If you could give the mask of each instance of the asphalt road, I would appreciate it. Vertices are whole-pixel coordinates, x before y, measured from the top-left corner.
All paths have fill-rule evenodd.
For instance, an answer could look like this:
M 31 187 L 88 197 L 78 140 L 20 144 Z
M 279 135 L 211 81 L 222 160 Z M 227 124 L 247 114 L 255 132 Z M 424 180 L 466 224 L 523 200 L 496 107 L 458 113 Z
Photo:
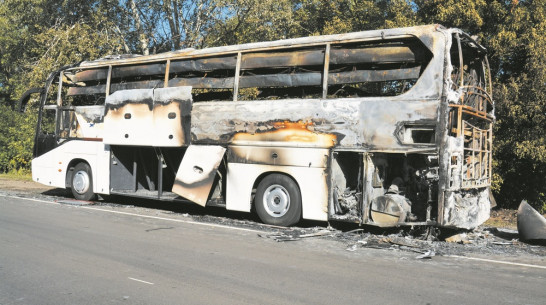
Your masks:
M 430 260 L 416 260 L 415 254 L 364 248 L 349 253 L 340 242 L 318 238 L 282 243 L 259 237 L 257 231 L 193 222 L 186 217 L 148 212 L 144 218 L 130 209 L 102 207 L 81 207 L 0 195 L 0 304 L 293 304 L 544 304 L 546 299 L 546 268 L 539 266 L 522 266 L 449 257 L 435 257 Z

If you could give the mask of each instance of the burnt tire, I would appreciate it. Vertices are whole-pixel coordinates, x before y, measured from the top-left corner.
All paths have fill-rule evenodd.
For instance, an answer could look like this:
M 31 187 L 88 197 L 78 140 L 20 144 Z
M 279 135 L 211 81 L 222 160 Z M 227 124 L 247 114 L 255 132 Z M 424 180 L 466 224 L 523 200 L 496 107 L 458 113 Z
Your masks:
M 290 177 L 280 174 L 270 174 L 263 179 L 258 185 L 255 197 L 255 209 L 260 219 L 267 224 L 282 226 L 290 226 L 299 222 L 302 214 L 301 195 L 299 188 L 295 181 Z
M 96 195 L 93 191 L 93 187 L 92 172 L 90 166 L 86 163 L 82 163 L 77 164 L 74 168 L 72 173 L 70 182 L 71 188 L 72 193 L 75 199 L 88 201 L 96 199 Z

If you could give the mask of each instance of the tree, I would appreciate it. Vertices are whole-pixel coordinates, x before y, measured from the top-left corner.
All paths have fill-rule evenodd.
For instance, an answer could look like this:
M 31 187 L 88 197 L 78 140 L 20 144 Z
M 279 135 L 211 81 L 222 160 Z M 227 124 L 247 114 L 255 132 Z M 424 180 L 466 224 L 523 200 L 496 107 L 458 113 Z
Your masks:
M 526 198 L 537 207 L 546 209 L 546 147 L 545 143 L 546 117 L 546 38 L 546 1 L 540 0 L 349 0 L 330 1 L 316 0 L 167 0 L 156 1 L 136 0 L 2 0 L 0 4 L 0 105 L 12 105 L 23 91 L 29 88 L 42 85 L 48 73 L 63 65 L 99 58 L 107 54 L 134 53 L 148 54 L 191 47 L 197 48 L 316 35 L 437 23 L 450 27 L 458 27 L 473 35 L 479 35 L 482 44 L 488 49 L 495 92 L 497 123 L 495 128 L 493 189 L 499 205 L 505 207 L 516 207 L 520 200 Z M 22 143 L 32 138 L 32 118 L 13 115 L 7 107 L 1 107 L 2 114 L 0 145 L 30 151 L 29 145 L 16 146 L 17 141 Z M 29 154 L 22 153 L 17 155 L 0 155 L 0 171 L 28 167 Z M 11 138 L 10 132 L 18 134 L 19 138 Z M 17 126 L 16 130 L 5 131 L 11 126 Z M 8 158 L 16 161 L 10 166 Z
M 497 147 L 495 154 L 498 164 L 496 169 L 500 179 L 496 191 L 502 199 L 501 203 L 507 207 L 515 207 L 522 199 L 526 199 L 537 208 L 546 211 L 546 186 L 545 181 L 546 171 L 546 39 L 543 35 L 546 31 L 546 3 L 542 1 L 514 1 L 508 6 L 509 14 L 505 15 L 506 21 L 499 24 L 497 33 L 491 40 L 491 44 L 497 51 L 499 67 L 496 85 L 497 121 L 495 142 Z
M 36 115 L 32 113 L 20 114 L 6 106 L 14 104 L 21 94 L 29 88 L 41 86 L 49 73 L 63 65 L 75 63 L 88 59 L 96 59 L 106 54 L 119 53 L 121 46 L 119 36 L 114 30 L 114 25 L 108 18 L 116 12 L 117 2 L 105 0 L 99 1 L 67 1 L 60 4 L 52 0 L 5 0 L 0 3 L 0 98 L 3 102 L 0 109 L 0 172 L 11 171 L 28 170 L 31 158 Z

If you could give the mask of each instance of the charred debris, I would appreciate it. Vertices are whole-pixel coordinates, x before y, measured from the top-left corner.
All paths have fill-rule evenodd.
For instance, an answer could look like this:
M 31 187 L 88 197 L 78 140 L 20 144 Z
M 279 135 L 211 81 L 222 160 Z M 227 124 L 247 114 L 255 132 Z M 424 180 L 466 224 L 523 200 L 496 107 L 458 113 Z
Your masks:
M 359 251 L 365 248 L 392 251 L 398 251 L 415 253 L 415 259 L 429 259 L 435 256 L 464 255 L 478 254 L 491 255 L 495 254 L 513 256 L 524 254 L 540 256 L 546 256 L 546 247 L 527 243 L 520 240 L 517 231 L 492 227 L 480 227 L 471 231 L 449 230 L 441 232 L 432 228 L 415 230 L 397 230 L 389 229 L 381 231 L 376 228 L 357 229 L 346 231 L 335 229 L 331 227 L 327 228 L 314 227 L 312 228 L 297 228 L 287 229 L 265 234 L 257 234 L 261 238 L 265 238 L 280 242 L 300 242 L 306 239 L 319 238 L 341 242 L 345 247 L 346 251 L 352 252 Z

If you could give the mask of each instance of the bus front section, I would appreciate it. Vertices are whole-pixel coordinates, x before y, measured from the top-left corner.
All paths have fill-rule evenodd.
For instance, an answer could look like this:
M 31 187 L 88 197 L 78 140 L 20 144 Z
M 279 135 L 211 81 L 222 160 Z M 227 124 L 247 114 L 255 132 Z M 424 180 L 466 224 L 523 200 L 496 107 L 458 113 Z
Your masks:
M 491 78 L 485 49 L 469 36 L 457 29 L 446 29 L 439 26 L 436 31 L 417 36 L 423 44 L 415 44 L 412 50 L 415 54 L 425 54 L 420 62 L 421 71 L 408 91 L 396 96 L 362 99 L 353 122 L 359 131 L 353 142 L 360 145 L 351 144 L 351 135 L 345 132 L 340 144 L 333 148 L 330 160 L 330 190 L 329 219 L 348 221 L 384 227 L 423 225 L 468 229 L 477 227 L 489 218 L 492 199 L 491 192 L 492 127 L 494 122 L 494 106 L 491 96 Z

